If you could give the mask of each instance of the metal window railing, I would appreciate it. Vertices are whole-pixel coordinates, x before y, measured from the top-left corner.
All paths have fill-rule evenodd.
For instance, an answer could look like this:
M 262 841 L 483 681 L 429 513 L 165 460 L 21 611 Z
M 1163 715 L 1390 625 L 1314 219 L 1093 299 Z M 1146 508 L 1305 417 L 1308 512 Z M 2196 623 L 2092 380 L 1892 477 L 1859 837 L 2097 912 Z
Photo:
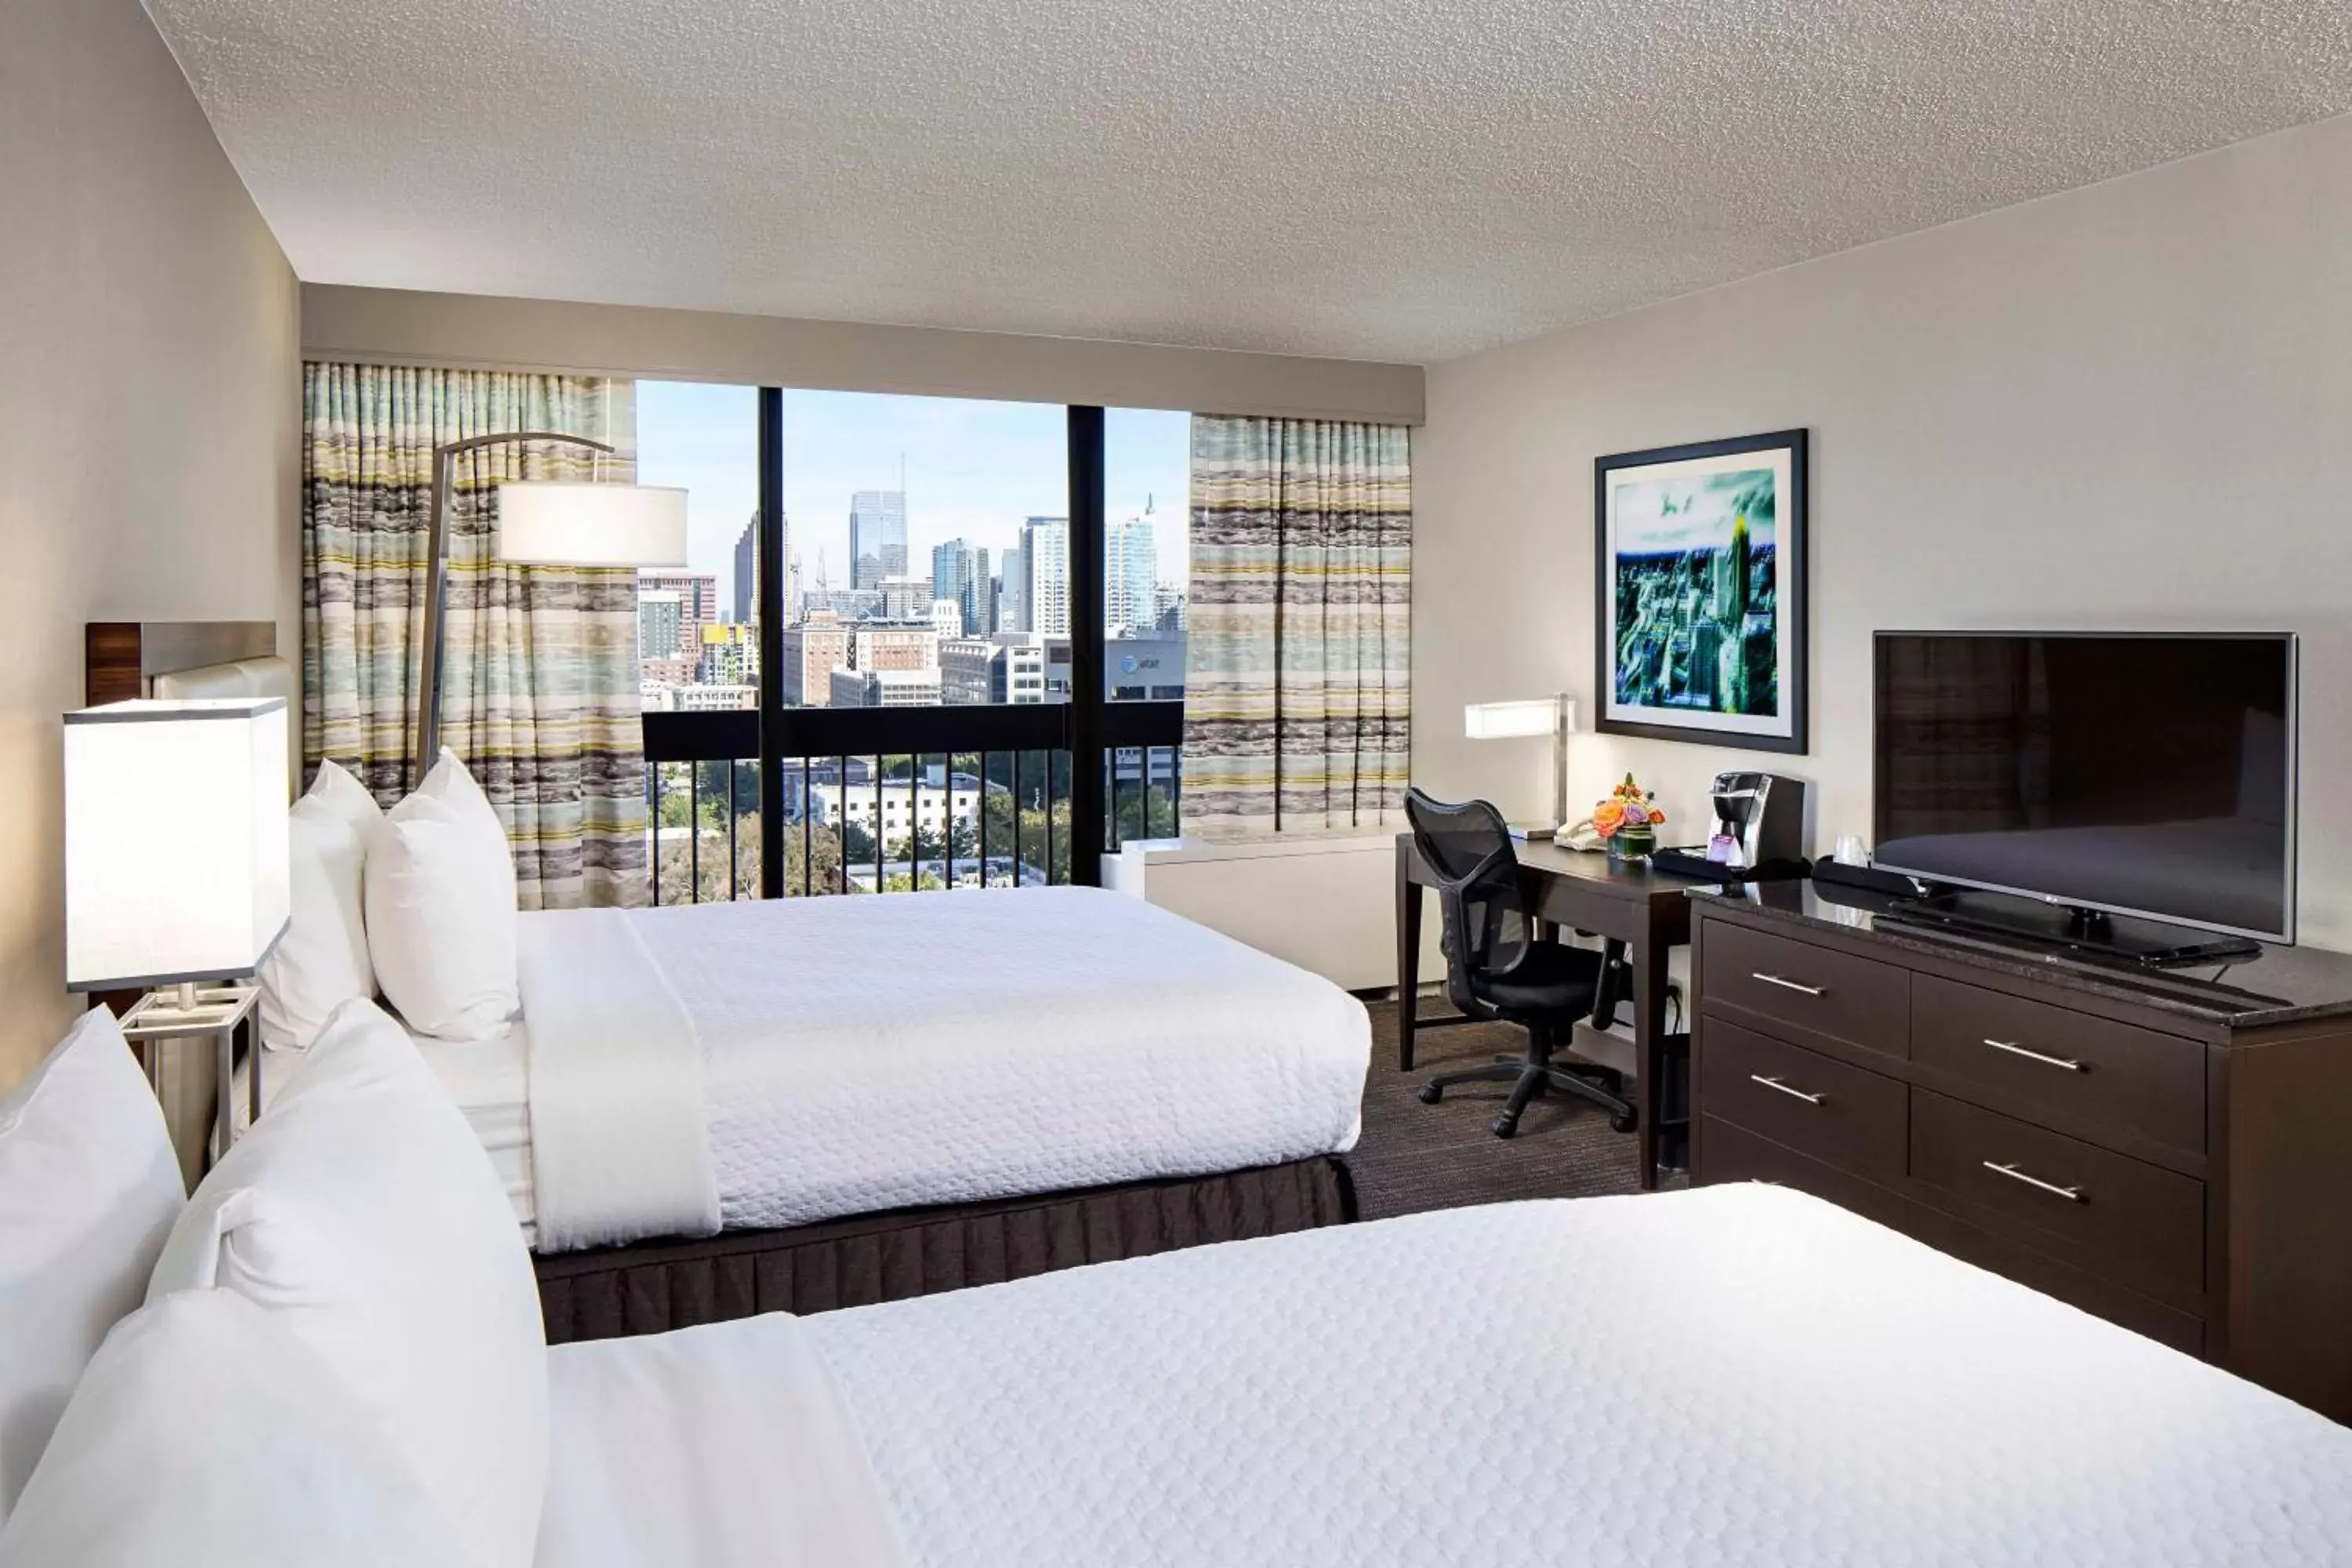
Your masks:
M 761 820 L 759 715 L 750 710 L 646 714 L 650 898 L 656 905 L 759 897 L 762 837 L 772 830 L 782 837 L 784 897 L 802 897 L 954 887 L 1060 884 L 1072 881 L 1071 767 L 1064 705 L 785 710 L 773 765 L 782 771 L 782 818 L 772 826 Z M 1105 847 L 1176 834 L 1181 804 L 1181 701 L 1109 704 L 1104 752 Z

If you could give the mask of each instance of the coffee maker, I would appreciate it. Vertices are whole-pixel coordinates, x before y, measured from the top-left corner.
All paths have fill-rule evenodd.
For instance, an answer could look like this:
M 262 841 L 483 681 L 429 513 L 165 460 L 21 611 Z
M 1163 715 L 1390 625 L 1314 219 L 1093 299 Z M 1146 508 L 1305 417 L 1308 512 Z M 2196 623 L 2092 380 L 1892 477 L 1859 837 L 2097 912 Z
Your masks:
M 1688 874 L 1738 872 L 1739 879 L 1768 879 L 1779 877 L 1802 877 L 1808 868 L 1802 854 L 1807 789 L 1805 781 L 1759 772 L 1728 772 L 1717 774 L 1709 785 L 1716 824 L 1710 843 L 1659 850 L 1654 859 L 1661 868 Z

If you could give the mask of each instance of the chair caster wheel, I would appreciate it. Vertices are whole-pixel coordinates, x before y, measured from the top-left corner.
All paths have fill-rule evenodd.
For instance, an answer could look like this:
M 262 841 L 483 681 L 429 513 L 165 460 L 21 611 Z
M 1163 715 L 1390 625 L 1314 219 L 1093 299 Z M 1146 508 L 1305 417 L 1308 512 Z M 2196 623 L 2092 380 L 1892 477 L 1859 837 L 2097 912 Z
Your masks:
M 1443 1091 L 1442 1087 L 1433 1083 L 1423 1085 L 1417 1091 L 1417 1097 L 1423 1103 L 1434 1105 L 1441 1102 Z
M 1493 1134 L 1498 1138 L 1508 1139 L 1514 1137 L 1517 1130 L 1517 1119 L 1509 1116 L 1498 1116 L 1489 1124 Z
M 1611 1116 L 1609 1126 L 1612 1133 L 1626 1134 L 1634 1131 L 1637 1126 L 1637 1118 L 1630 1113 Z

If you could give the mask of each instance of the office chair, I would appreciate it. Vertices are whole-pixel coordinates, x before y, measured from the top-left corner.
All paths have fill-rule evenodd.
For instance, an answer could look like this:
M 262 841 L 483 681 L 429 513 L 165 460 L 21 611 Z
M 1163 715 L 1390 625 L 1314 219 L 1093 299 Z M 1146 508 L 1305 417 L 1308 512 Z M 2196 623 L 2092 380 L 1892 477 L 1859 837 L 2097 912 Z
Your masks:
M 1490 1127 L 1497 1137 L 1512 1138 L 1527 1103 L 1555 1089 L 1581 1097 L 1609 1110 L 1612 1130 L 1630 1133 L 1637 1124 L 1635 1110 L 1617 1092 L 1619 1075 L 1606 1068 L 1574 1069 L 1552 1064 L 1552 1051 L 1577 1018 L 1593 1013 L 1605 968 L 1601 953 L 1537 939 L 1519 879 L 1517 863 L 1505 820 L 1486 801 L 1444 804 L 1414 788 L 1407 792 L 1406 815 L 1418 851 L 1436 879 L 1443 915 L 1442 943 L 1447 964 L 1447 996 L 1463 1014 L 1480 1020 L 1516 1023 L 1528 1032 L 1525 1057 L 1497 1056 L 1492 1065 L 1436 1074 L 1418 1091 L 1424 1103 L 1440 1103 L 1444 1089 L 1465 1082 L 1511 1082 L 1511 1094 Z

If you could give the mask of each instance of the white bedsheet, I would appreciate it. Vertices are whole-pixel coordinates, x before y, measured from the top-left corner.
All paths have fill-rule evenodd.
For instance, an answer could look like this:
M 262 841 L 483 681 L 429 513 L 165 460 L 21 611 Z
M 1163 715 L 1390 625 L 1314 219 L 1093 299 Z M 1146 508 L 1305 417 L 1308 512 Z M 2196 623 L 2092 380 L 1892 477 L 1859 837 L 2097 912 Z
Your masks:
M 2352 1559 L 2352 1433 L 2270 1394 L 1813 1199 L 1768 1187 L 1734 1187 L 1655 1196 L 1496 1205 L 1190 1250 L 861 1310 L 554 1349 L 550 1373 L 562 1423 L 540 1568 L 648 1568 L 656 1562 L 744 1563 L 730 1545 L 752 1521 L 838 1482 L 838 1468 L 775 1462 L 777 1411 L 808 1404 L 806 1352 L 824 1366 L 856 1429 L 903 1563 L 1106 1568 L 1127 1564 L 1720 1565 L 2296 1568 Z M 687 1342 L 733 1374 L 674 1377 L 661 1361 Z
M 519 982 L 530 1033 L 530 1089 L 534 1141 L 538 1246 L 546 1252 L 621 1243 L 645 1237 L 705 1236 L 719 1229 L 719 1197 L 710 1163 L 702 1085 L 702 1052 L 695 1026 L 629 917 L 618 910 L 552 911 L 519 923 Z
M 700 1049 L 709 1160 L 726 1226 L 780 1226 L 909 1205 L 965 1201 L 1273 1163 L 1351 1148 L 1358 1134 L 1370 1029 L 1362 1005 L 1326 981 L 1140 900 L 1097 889 L 1056 888 L 714 904 L 629 912 L 627 918 L 689 1018 Z M 542 1142 L 550 1133 L 546 1066 L 571 1047 L 552 1034 L 527 970 L 523 1006 L 534 1037 L 532 1123 Z M 542 1157 L 537 1173 L 543 1244 L 552 1173 Z M 649 1054 L 640 1065 L 650 1093 L 662 1059 Z M 603 1097 L 617 1117 L 627 1097 Z

